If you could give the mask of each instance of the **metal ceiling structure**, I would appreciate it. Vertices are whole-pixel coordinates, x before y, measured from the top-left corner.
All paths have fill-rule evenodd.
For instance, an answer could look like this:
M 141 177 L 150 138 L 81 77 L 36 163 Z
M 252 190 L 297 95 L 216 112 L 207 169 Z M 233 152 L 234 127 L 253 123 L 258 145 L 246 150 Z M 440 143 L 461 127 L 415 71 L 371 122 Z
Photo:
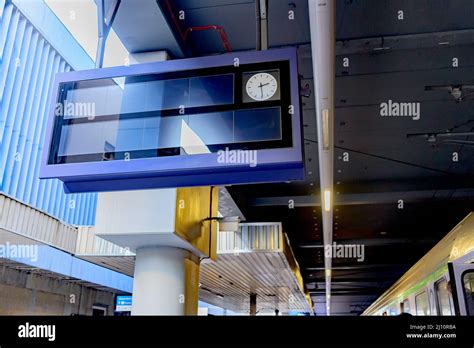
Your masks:
M 265 314 L 273 314 L 276 309 L 282 314 L 287 314 L 291 312 L 312 313 L 312 305 L 306 295 L 299 268 L 285 234 L 280 223 L 241 223 L 239 232 L 220 232 L 218 236 L 217 255 L 217 261 L 208 261 L 201 264 L 200 285 L 200 298 L 207 302 L 237 313 L 248 314 L 250 307 L 250 294 L 256 294 L 256 313 Z
M 363 262 L 352 259 L 334 259 L 332 263 L 332 313 L 344 315 L 359 314 L 460 221 L 473 207 L 473 147 L 469 145 L 474 128 L 473 99 L 469 98 L 457 101 L 449 91 L 427 90 L 427 86 L 460 86 L 474 84 L 474 2 L 467 0 L 384 0 L 374 1 L 336 0 L 336 67 L 334 131 L 334 242 L 339 243 L 357 243 L 365 245 L 365 257 Z M 258 18 L 255 1 L 247 0 L 138 0 L 122 0 L 113 27 L 131 53 L 162 49 L 170 51 L 173 57 L 211 55 L 226 52 L 222 31 L 232 51 L 253 50 L 257 47 L 256 36 Z M 322 232 L 318 143 L 315 100 L 312 96 L 302 97 L 306 166 L 306 179 L 300 182 L 273 184 L 245 185 L 228 187 L 230 194 L 248 221 L 274 221 L 277 216 L 288 235 L 303 273 L 305 284 L 316 304 L 316 314 L 326 314 L 323 236 Z M 267 6 L 268 49 L 285 46 L 297 46 L 302 90 L 314 93 L 308 0 L 271 0 Z M 420 103 L 419 120 L 412 117 L 381 117 L 380 104 L 391 102 Z M 430 137 L 430 133 L 461 132 L 465 133 L 452 138 L 462 142 L 446 142 L 444 137 Z M 189 28 L 211 26 L 209 30 L 195 31 L 184 37 Z M 295 202 L 294 208 L 287 206 L 290 200 Z
M 205 259 L 201 262 L 199 298 L 203 301 L 240 314 L 248 314 L 250 307 L 250 298 L 253 293 L 256 298 L 256 314 L 274 314 L 276 309 L 283 315 L 290 313 L 312 313 L 312 302 L 305 288 L 299 266 L 280 223 L 242 223 L 238 232 L 220 232 L 217 237 L 217 260 Z M 78 233 L 76 256 L 82 259 L 133 277 L 136 255 L 95 235 L 94 227 L 80 227 Z

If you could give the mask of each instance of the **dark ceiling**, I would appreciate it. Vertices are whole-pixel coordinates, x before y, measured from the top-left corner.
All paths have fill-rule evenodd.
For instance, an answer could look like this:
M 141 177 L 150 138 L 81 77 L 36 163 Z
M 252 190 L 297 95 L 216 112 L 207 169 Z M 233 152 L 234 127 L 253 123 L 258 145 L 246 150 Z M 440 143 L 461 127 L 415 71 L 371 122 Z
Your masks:
M 439 143 L 433 144 L 422 138 L 407 138 L 407 134 L 453 131 L 464 132 L 474 131 L 474 101 L 467 99 L 459 103 L 446 91 L 424 91 L 427 85 L 474 84 L 474 47 L 473 43 L 474 3 L 470 1 L 366 1 L 337 1 L 337 41 L 335 137 L 335 198 L 334 239 L 337 243 L 365 244 L 365 261 L 334 259 L 332 292 L 333 314 L 358 314 L 403 274 L 473 208 L 473 202 L 474 147 Z M 286 184 L 235 186 L 229 189 L 248 219 L 260 221 L 282 219 L 305 277 L 306 285 L 316 303 L 316 313 L 325 313 L 324 273 L 321 216 L 319 205 L 319 187 L 314 98 L 303 98 L 305 147 L 307 179 L 303 182 Z M 380 103 L 390 100 L 401 102 L 420 102 L 421 120 L 400 117 L 386 118 L 380 116 Z M 300 72 L 303 84 L 312 84 L 311 51 L 298 34 L 293 44 L 299 44 Z M 286 1 L 270 1 L 269 13 L 288 10 Z M 459 162 L 452 162 L 452 152 L 459 152 Z M 404 21 L 397 20 L 398 10 L 404 10 Z M 288 202 L 291 198 L 298 206 L 289 210 Z M 350 67 L 342 67 L 344 57 L 349 58 Z M 458 58 L 459 68 L 452 67 L 453 57 Z M 398 199 L 404 200 L 404 209 L 398 209 Z M 296 2 L 296 9 L 303 7 L 307 1 Z M 344 151 L 349 154 L 349 162 L 343 162 Z M 291 36 L 287 28 L 284 35 Z M 455 139 L 467 140 L 466 136 Z
M 465 135 L 448 138 L 437 137 L 434 143 L 422 137 L 407 137 L 408 134 L 447 132 L 474 132 L 474 101 L 467 94 L 465 100 L 458 102 L 446 91 L 425 91 L 425 85 L 474 85 L 474 1 L 467 0 L 337 0 L 336 42 L 335 189 L 334 240 L 339 243 L 360 243 L 365 245 L 365 261 L 338 259 L 334 260 L 332 303 L 333 314 L 359 314 L 473 209 L 474 169 L 474 147 L 469 144 L 454 144 L 444 140 L 474 140 Z M 316 303 L 316 314 L 324 314 L 325 308 L 321 213 L 319 205 L 319 176 L 314 97 L 302 98 L 306 165 L 306 181 L 276 184 L 232 186 L 229 190 L 248 221 L 282 221 L 302 270 L 307 287 Z M 189 27 L 207 25 L 223 26 L 232 50 L 253 50 L 256 46 L 256 25 L 255 2 L 242 0 L 170 0 L 174 13 L 185 10 L 185 20 L 170 24 L 177 39 Z M 269 47 L 298 46 L 301 86 L 308 84 L 312 90 L 312 70 L 307 0 L 268 0 Z M 225 49 L 218 33 L 210 30 L 191 33 L 182 45 L 189 55 L 205 55 L 224 53 Z M 420 102 L 421 113 L 419 121 L 408 117 L 380 117 L 380 104 L 389 100 L 400 102 Z M 136 51 L 163 48 L 160 39 L 132 49 Z M 289 10 L 294 10 L 295 20 L 288 20 Z M 294 210 L 287 207 L 290 199 L 296 203 Z M 343 67 L 343 58 L 349 58 L 349 67 Z M 166 0 L 158 0 L 162 8 L 167 7 Z M 458 67 L 452 67 L 453 57 L 458 59 Z M 453 152 L 458 152 L 458 161 L 453 163 Z M 403 209 L 397 208 L 400 198 L 404 203 Z M 344 151 L 349 155 L 349 161 L 343 161 Z M 399 20 L 399 11 L 403 11 L 403 20 Z

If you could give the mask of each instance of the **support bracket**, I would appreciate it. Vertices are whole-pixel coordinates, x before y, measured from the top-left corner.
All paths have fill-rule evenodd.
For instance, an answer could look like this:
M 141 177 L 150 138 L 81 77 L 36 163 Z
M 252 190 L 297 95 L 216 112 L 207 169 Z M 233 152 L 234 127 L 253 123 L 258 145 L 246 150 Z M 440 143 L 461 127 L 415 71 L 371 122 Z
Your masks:
M 114 21 L 120 5 L 121 0 L 114 0 L 114 1 L 107 14 L 105 12 L 105 0 L 97 0 L 97 9 L 98 31 L 98 40 L 96 56 L 95 63 L 95 68 L 102 68 L 105 52 L 106 42 Z

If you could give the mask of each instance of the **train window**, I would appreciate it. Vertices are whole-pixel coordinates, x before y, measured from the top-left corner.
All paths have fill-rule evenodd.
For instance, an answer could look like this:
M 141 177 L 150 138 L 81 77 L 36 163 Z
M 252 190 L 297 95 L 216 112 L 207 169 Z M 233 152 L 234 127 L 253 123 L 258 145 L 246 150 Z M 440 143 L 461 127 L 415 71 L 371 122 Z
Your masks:
M 466 305 L 466 309 L 467 315 L 474 316 L 474 271 L 469 271 L 464 273 L 462 277 L 464 292 L 465 301 Z
M 428 296 L 425 290 L 423 292 L 419 294 L 415 297 L 416 313 L 418 315 L 422 315 L 420 316 L 426 315 L 430 315 L 430 311 L 428 297 Z
M 436 282 L 435 285 L 438 315 L 444 316 L 448 316 L 452 315 L 449 296 L 449 292 L 447 288 L 447 280 L 443 279 Z
M 401 308 L 403 313 L 411 313 L 409 301 L 408 299 L 407 299 L 403 301 Z

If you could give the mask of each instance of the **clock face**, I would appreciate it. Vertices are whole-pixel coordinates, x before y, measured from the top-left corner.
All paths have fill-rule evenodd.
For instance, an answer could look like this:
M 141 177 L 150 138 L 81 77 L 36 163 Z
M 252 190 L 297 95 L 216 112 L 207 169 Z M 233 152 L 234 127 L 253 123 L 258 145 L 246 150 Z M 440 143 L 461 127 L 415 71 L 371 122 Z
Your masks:
M 277 91 L 278 87 L 277 81 L 275 77 L 271 74 L 262 72 L 263 73 L 256 73 L 250 77 L 246 84 L 246 91 L 249 97 L 257 101 L 262 101 L 267 100 L 273 97 Z

